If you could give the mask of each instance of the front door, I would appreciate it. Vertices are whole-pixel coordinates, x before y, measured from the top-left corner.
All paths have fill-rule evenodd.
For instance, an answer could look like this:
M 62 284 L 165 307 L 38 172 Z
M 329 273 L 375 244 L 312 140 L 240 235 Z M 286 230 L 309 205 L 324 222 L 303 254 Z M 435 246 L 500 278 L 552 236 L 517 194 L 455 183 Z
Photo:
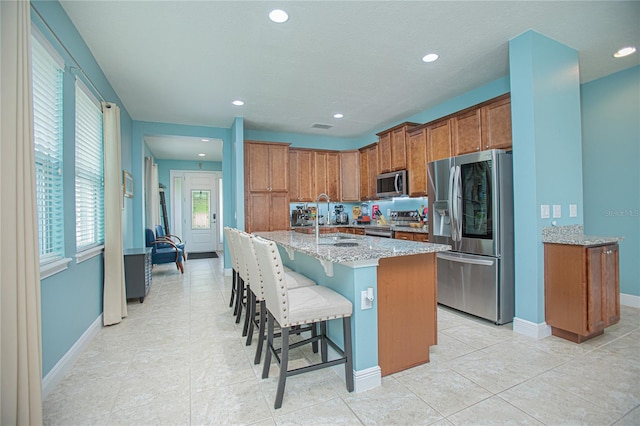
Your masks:
M 216 183 L 217 179 L 215 173 L 199 172 L 185 172 L 184 189 L 182 194 L 183 204 L 183 234 L 186 242 L 187 252 L 209 252 L 218 250 L 218 189 Z

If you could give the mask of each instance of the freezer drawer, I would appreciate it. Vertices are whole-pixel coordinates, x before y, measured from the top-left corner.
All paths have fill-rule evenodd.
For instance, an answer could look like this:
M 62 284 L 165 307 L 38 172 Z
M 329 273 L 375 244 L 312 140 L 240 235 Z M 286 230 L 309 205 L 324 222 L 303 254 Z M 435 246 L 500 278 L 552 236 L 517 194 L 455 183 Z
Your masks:
M 499 311 L 499 259 L 491 257 L 449 252 L 437 253 L 437 269 L 438 303 L 442 304 L 467 313 L 496 322 L 501 322 Z

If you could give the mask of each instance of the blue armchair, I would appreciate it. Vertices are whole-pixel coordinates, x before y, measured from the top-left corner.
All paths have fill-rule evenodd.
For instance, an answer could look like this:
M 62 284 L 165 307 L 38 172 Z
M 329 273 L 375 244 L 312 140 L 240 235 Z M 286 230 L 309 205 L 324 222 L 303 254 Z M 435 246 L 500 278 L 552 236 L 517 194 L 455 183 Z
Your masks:
M 155 236 L 157 241 L 168 240 L 180 249 L 181 249 L 183 253 L 184 261 L 188 260 L 187 259 L 187 253 L 185 249 L 185 245 L 179 237 L 175 235 L 171 234 L 165 234 L 164 229 L 161 225 L 155 225 Z M 168 248 L 172 246 L 159 242 L 157 245 L 158 248 Z
M 145 232 L 146 246 L 152 248 L 152 264 L 175 263 L 178 269 L 182 273 L 184 273 L 183 260 L 183 251 L 179 248 L 170 240 L 157 240 L 152 229 L 146 228 Z

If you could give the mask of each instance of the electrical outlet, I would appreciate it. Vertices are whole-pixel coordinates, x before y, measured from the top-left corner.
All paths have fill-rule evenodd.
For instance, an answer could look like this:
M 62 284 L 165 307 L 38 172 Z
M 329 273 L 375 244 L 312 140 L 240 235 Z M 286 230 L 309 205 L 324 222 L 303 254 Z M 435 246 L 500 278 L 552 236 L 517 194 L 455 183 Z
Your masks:
M 562 214 L 562 212 L 561 205 L 553 205 L 553 218 L 561 218 Z
M 361 293 L 361 310 L 365 310 L 373 308 L 372 307 L 372 302 L 373 301 L 368 298 L 368 291 L 364 289 Z
M 550 218 L 550 206 L 548 205 L 541 205 L 541 218 L 544 219 Z
M 569 211 L 570 217 L 577 217 L 577 205 L 575 204 L 570 204 L 569 207 Z

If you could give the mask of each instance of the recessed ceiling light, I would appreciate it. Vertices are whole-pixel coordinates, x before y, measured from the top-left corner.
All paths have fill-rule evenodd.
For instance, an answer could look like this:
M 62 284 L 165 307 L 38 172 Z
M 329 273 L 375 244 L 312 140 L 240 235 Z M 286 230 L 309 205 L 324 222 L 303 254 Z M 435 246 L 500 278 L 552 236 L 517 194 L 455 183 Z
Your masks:
M 344 117 L 345 116 L 341 113 L 337 113 L 333 115 L 334 118 L 339 119 Z
M 439 57 L 439 55 L 434 53 L 432 53 L 425 55 L 422 59 L 422 61 L 428 63 L 436 61 Z
M 287 21 L 288 19 L 288 14 L 284 11 L 279 9 L 275 9 L 270 12 L 269 15 L 270 20 L 271 20 L 276 23 L 283 23 Z
M 233 105 L 238 106 L 242 106 L 244 105 L 244 101 L 240 100 L 234 100 L 232 103 Z
M 207 154 L 201 153 L 199 153 L 198 155 L 199 157 L 203 157 Z
M 632 46 L 628 46 L 620 49 L 615 53 L 613 55 L 615 58 L 619 58 L 627 56 L 632 54 L 636 52 L 636 48 Z
M 206 139 L 204 138 L 200 140 L 203 142 L 208 142 L 209 140 L 210 139 Z

